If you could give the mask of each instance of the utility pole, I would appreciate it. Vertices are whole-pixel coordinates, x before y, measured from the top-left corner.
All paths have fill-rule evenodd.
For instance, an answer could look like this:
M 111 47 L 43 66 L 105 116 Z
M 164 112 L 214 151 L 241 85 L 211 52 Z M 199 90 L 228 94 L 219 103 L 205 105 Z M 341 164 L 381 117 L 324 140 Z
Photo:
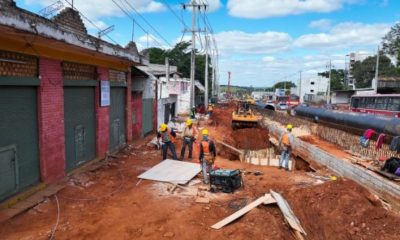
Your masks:
M 302 103 L 302 94 L 301 90 L 302 84 L 302 72 L 300 69 L 299 74 L 299 102 Z
M 215 95 L 215 63 L 216 65 L 215 60 L 214 52 L 213 50 L 212 63 L 212 92 L 211 90 L 212 94 L 212 97 L 216 96 Z
M 375 75 L 375 81 L 372 82 L 374 83 L 373 86 L 374 92 L 376 95 L 378 88 L 378 83 L 379 67 L 379 63 L 380 53 L 380 49 L 378 45 L 377 53 Z
M 332 66 L 332 62 L 330 59 L 329 64 L 329 78 L 328 82 L 327 97 L 326 102 L 327 100 L 327 104 L 330 104 L 331 100 L 331 96 L 330 98 L 331 92 L 330 93 L 331 89 L 331 80 Z
M 192 34 L 192 39 L 191 43 L 192 47 L 191 52 L 191 68 L 190 77 L 191 83 L 190 100 L 190 104 L 191 108 L 195 106 L 195 83 L 194 85 L 195 79 L 195 67 L 196 47 L 196 35 L 199 31 L 196 27 L 196 11 L 199 10 L 200 12 L 201 8 L 207 9 L 206 8 L 207 4 L 203 4 L 197 3 L 197 1 L 196 0 L 192 0 L 187 4 L 183 4 L 183 8 L 185 9 L 188 7 L 192 8 L 192 28 L 189 30 Z M 189 31 L 186 28 L 185 31 Z
M 205 79 L 205 101 L 204 99 L 205 109 L 209 108 L 208 107 L 208 94 L 209 90 L 208 81 L 208 67 L 209 69 L 208 62 L 208 44 L 209 38 L 207 34 L 205 36 L 205 59 Z

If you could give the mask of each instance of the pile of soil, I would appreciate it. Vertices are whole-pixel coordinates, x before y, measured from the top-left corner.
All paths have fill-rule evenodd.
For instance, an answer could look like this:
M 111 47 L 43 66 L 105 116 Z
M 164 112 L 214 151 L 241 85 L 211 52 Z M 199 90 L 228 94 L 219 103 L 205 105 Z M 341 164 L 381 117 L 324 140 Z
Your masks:
M 239 149 L 253 150 L 257 150 L 269 148 L 270 146 L 268 139 L 269 139 L 269 133 L 267 129 L 249 128 L 246 128 L 242 129 L 236 130 L 232 132 L 232 138 L 234 139 L 235 143 L 235 147 Z
M 285 195 L 293 210 L 301 222 L 307 233 L 308 239 L 398 239 L 400 220 L 400 216 L 397 215 L 384 209 L 381 202 L 364 188 L 349 180 L 339 180 L 307 188 L 299 189 L 290 192 Z
M 235 109 L 235 106 L 233 105 L 227 105 L 229 106 L 215 108 L 212 114 L 211 119 L 215 122 L 217 126 L 231 126 L 232 117 L 232 113 Z

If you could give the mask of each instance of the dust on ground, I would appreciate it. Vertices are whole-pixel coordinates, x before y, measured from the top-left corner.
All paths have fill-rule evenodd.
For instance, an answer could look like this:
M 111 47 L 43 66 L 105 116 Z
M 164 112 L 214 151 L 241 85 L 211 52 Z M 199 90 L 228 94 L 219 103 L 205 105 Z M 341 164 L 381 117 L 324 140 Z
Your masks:
M 398 239 L 400 217 L 382 206 L 375 196 L 359 185 L 345 179 L 334 181 L 323 180 L 314 176 L 322 173 L 318 172 L 312 175 L 302 170 L 290 172 L 271 167 L 259 166 L 245 164 L 218 156 L 216 162 L 219 167 L 226 169 L 241 169 L 244 173 L 245 186 L 232 194 L 219 193 L 211 196 L 209 204 L 200 204 L 195 202 L 195 193 L 202 183 L 194 183 L 186 189 L 177 189 L 172 195 L 168 191 L 169 184 L 137 179 L 136 177 L 161 161 L 160 151 L 145 145 L 151 138 L 134 142 L 132 150 L 117 158 L 107 161 L 98 169 L 80 175 L 72 176 L 66 187 L 57 194 L 60 208 L 60 220 L 55 233 L 55 239 L 244 239 L 294 239 L 278 207 L 271 205 L 257 207 L 236 221 L 219 230 L 212 230 L 211 226 L 272 189 L 283 194 L 288 201 L 307 233 L 307 239 Z M 57 217 L 57 205 L 54 195 L 38 206 L 8 221 L 0 226 L 0 235 L 2 239 L 48 239 L 55 225 Z M 230 125 L 216 124 L 213 120 L 202 123 L 201 127 L 208 127 L 213 139 L 231 138 Z M 229 115 L 229 108 L 217 109 L 213 112 L 222 115 Z

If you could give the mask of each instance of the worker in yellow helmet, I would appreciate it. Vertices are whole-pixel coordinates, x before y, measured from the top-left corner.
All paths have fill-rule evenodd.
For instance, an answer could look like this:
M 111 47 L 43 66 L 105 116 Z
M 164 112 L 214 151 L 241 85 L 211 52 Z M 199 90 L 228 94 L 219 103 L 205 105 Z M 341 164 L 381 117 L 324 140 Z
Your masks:
M 169 130 L 167 124 L 163 123 L 164 124 L 161 124 L 157 137 L 158 142 L 159 142 L 161 138 L 162 146 L 162 151 L 163 159 L 164 161 L 167 157 L 167 153 L 168 149 L 169 148 L 172 154 L 172 158 L 175 160 L 177 160 L 176 152 L 174 142 L 175 142 L 176 134 L 173 130 L 174 129 Z
M 283 167 L 287 170 L 289 170 L 289 162 L 291 154 L 294 136 L 291 134 L 293 127 L 290 123 L 286 127 L 287 131 L 281 137 L 279 141 L 279 147 L 281 150 L 281 155 L 279 161 L 279 167 L 280 169 Z
M 186 125 L 183 131 L 182 135 L 183 139 L 183 143 L 182 145 L 180 159 L 182 160 L 184 159 L 184 155 L 186 150 L 186 146 L 188 146 L 188 157 L 191 162 L 192 158 L 193 144 L 195 142 L 197 133 L 196 129 L 193 125 L 192 119 L 187 119 L 186 121 Z
M 199 158 L 202 168 L 203 176 L 203 180 L 206 185 L 209 181 L 208 177 L 208 173 L 212 168 L 212 166 L 215 160 L 216 154 L 216 149 L 215 145 L 213 141 L 209 139 L 209 132 L 207 129 L 203 129 L 202 132 L 202 140 L 200 144 L 200 151 Z

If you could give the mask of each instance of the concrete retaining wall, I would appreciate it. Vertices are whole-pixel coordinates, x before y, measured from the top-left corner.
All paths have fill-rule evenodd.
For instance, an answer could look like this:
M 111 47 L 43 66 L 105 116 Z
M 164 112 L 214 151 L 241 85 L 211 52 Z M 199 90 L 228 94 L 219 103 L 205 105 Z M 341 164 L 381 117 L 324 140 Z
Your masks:
M 306 160 L 310 160 L 327 167 L 338 175 L 345 177 L 354 181 L 376 193 L 382 198 L 398 206 L 400 205 L 400 185 L 399 185 L 364 168 L 341 159 L 313 145 L 296 138 L 295 138 L 293 146 L 294 148 L 293 153 L 300 156 Z M 282 128 L 272 125 L 267 125 L 268 128 L 271 134 L 277 137 L 281 136 L 285 130 Z

